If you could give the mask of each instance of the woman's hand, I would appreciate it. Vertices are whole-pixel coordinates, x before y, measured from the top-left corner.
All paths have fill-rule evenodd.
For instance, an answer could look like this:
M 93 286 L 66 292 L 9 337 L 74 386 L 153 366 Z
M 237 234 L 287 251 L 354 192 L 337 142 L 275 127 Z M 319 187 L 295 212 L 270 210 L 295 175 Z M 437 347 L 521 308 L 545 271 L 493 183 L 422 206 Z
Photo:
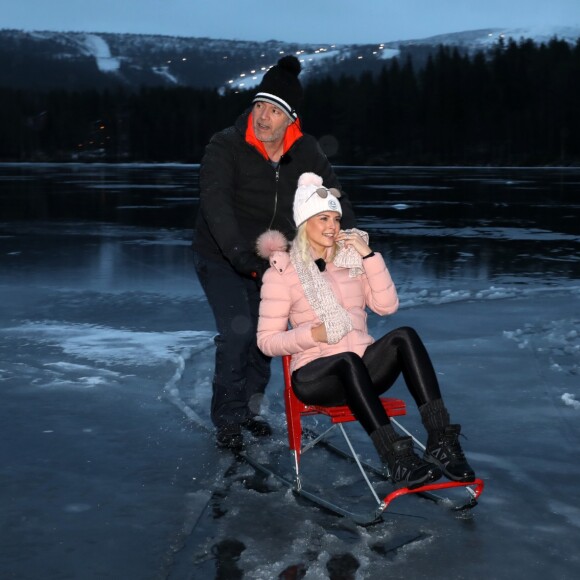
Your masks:
M 368 245 L 359 234 L 353 231 L 349 230 L 341 230 L 336 237 L 336 242 L 344 242 L 345 247 L 352 247 L 362 256 L 366 256 L 372 252 L 371 248 Z
M 313 339 L 317 342 L 328 343 L 328 341 L 325 324 L 323 323 L 319 325 L 311 328 L 311 332 Z

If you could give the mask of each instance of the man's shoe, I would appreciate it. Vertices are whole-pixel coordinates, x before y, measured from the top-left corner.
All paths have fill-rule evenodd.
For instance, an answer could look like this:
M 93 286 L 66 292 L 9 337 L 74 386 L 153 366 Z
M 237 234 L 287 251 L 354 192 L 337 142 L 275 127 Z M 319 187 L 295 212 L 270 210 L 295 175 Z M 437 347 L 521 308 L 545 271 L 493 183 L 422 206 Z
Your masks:
M 266 420 L 259 416 L 255 416 L 244 420 L 241 424 L 241 426 L 248 431 L 253 435 L 257 437 L 266 437 L 272 435 L 272 431 L 271 427 Z
M 387 454 L 387 462 L 393 483 L 400 487 L 407 487 L 411 489 L 434 482 L 442 476 L 441 470 L 436 466 L 422 459 L 414 452 L 412 437 L 401 437 L 390 445 Z
M 463 482 L 469 482 L 475 480 L 475 473 L 467 461 L 458 439 L 460 434 L 461 429 L 460 425 L 455 424 L 446 426 L 444 431 L 430 433 L 428 439 L 426 450 L 424 455 L 424 459 L 439 467 L 443 472 L 446 477 L 454 481 Z
M 217 447 L 223 449 L 227 449 L 235 451 L 241 451 L 243 447 L 243 438 L 240 426 L 236 424 L 227 424 L 217 428 L 216 443 Z

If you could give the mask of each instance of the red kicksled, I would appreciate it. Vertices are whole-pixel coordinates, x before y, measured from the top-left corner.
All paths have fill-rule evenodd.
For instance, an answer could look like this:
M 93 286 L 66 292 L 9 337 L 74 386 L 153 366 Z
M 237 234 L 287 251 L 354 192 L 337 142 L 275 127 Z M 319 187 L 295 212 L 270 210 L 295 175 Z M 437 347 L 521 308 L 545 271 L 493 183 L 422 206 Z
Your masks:
M 384 471 L 362 461 L 354 449 L 351 440 L 343 426 L 344 423 L 357 421 L 347 406 L 330 407 L 307 405 L 301 402 L 294 394 L 291 384 L 290 362 L 292 358 L 288 355 L 283 357 L 284 396 L 289 446 L 293 456 L 294 481 L 290 481 L 265 467 L 244 453 L 245 458 L 256 468 L 275 477 L 293 489 L 294 492 L 329 510 L 335 514 L 350 518 L 360 525 L 368 525 L 381 520 L 383 514 L 394 500 L 405 495 L 418 494 L 433 500 L 445 502 L 446 498 L 438 496 L 434 492 L 456 488 L 464 488 L 468 498 L 452 508 L 456 510 L 467 510 L 475 507 L 484 487 L 484 480 L 477 478 L 469 483 L 449 481 L 438 482 L 411 489 L 407 487 L 398 488 L 381 498 L 369 478 L 369 473 L 388 479 Z M 321 496 L 306 489 L 301 470 L 301 463 L 304 453 L 320 443 L 331 451 L 356 464 L 377 505 L 370 514 L 358 514 Z M 416 445 L 425 450 L 424 445 L 410 434 L 395 418 L 406 414 L 406 406 L 404 400 L 381 396 L 381 401 L 392 423 L 406 434 L 412 437 Z M 330 427 L 321 434 L 313 434 L 309 429 L 303 429 L 302 417 L 317 415 L 329 417 Z M 338 427 L 349 450 L 345 451 L 329 442 L 326 437 Z M 306 438 L 310 439 L 304 444 Z

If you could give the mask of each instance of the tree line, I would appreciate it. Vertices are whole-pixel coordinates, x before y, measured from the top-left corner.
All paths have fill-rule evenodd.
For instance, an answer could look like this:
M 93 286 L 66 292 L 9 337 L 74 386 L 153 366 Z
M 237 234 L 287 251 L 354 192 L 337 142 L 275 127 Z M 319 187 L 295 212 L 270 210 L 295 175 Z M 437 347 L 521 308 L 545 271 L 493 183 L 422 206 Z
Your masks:
M 387 60 L 380 71 L 357 75 L 319 76 L 307 80 L 301 116 L 304 130 L 316 136 L 334 164 L 408 164 L 575 165 L 580 163 L 580 40 L 574 45 L 555 38 L 548 43 L 537 44 L 530 40 L 500 42 L 489 52 L 466 53 L 442 45 L 419 66 L 411 58 Z M 0 87 L 0 161 L 60 161 L 85 160 L 199 163 L 211 134 L 229 125 L 251 102 L 253 91 L 220 93 L 216 90 L 188 88 L 143 88 L 137 92 L 119 88 L 103 90 L 24 91 Z

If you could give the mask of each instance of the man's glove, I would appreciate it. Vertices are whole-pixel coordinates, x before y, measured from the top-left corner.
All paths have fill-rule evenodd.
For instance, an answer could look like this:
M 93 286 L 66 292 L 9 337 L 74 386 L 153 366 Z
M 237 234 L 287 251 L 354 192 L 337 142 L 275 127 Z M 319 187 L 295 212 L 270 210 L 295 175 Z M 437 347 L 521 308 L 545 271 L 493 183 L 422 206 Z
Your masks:
M 253 253 L 253 252 L 248 251 L 239 253 L 232 261 L 232 264 L 237 272 L 241 275 L 255 280 L 259 285 L 261 284 L 262 276 L 269 267 L 269 262 Z

